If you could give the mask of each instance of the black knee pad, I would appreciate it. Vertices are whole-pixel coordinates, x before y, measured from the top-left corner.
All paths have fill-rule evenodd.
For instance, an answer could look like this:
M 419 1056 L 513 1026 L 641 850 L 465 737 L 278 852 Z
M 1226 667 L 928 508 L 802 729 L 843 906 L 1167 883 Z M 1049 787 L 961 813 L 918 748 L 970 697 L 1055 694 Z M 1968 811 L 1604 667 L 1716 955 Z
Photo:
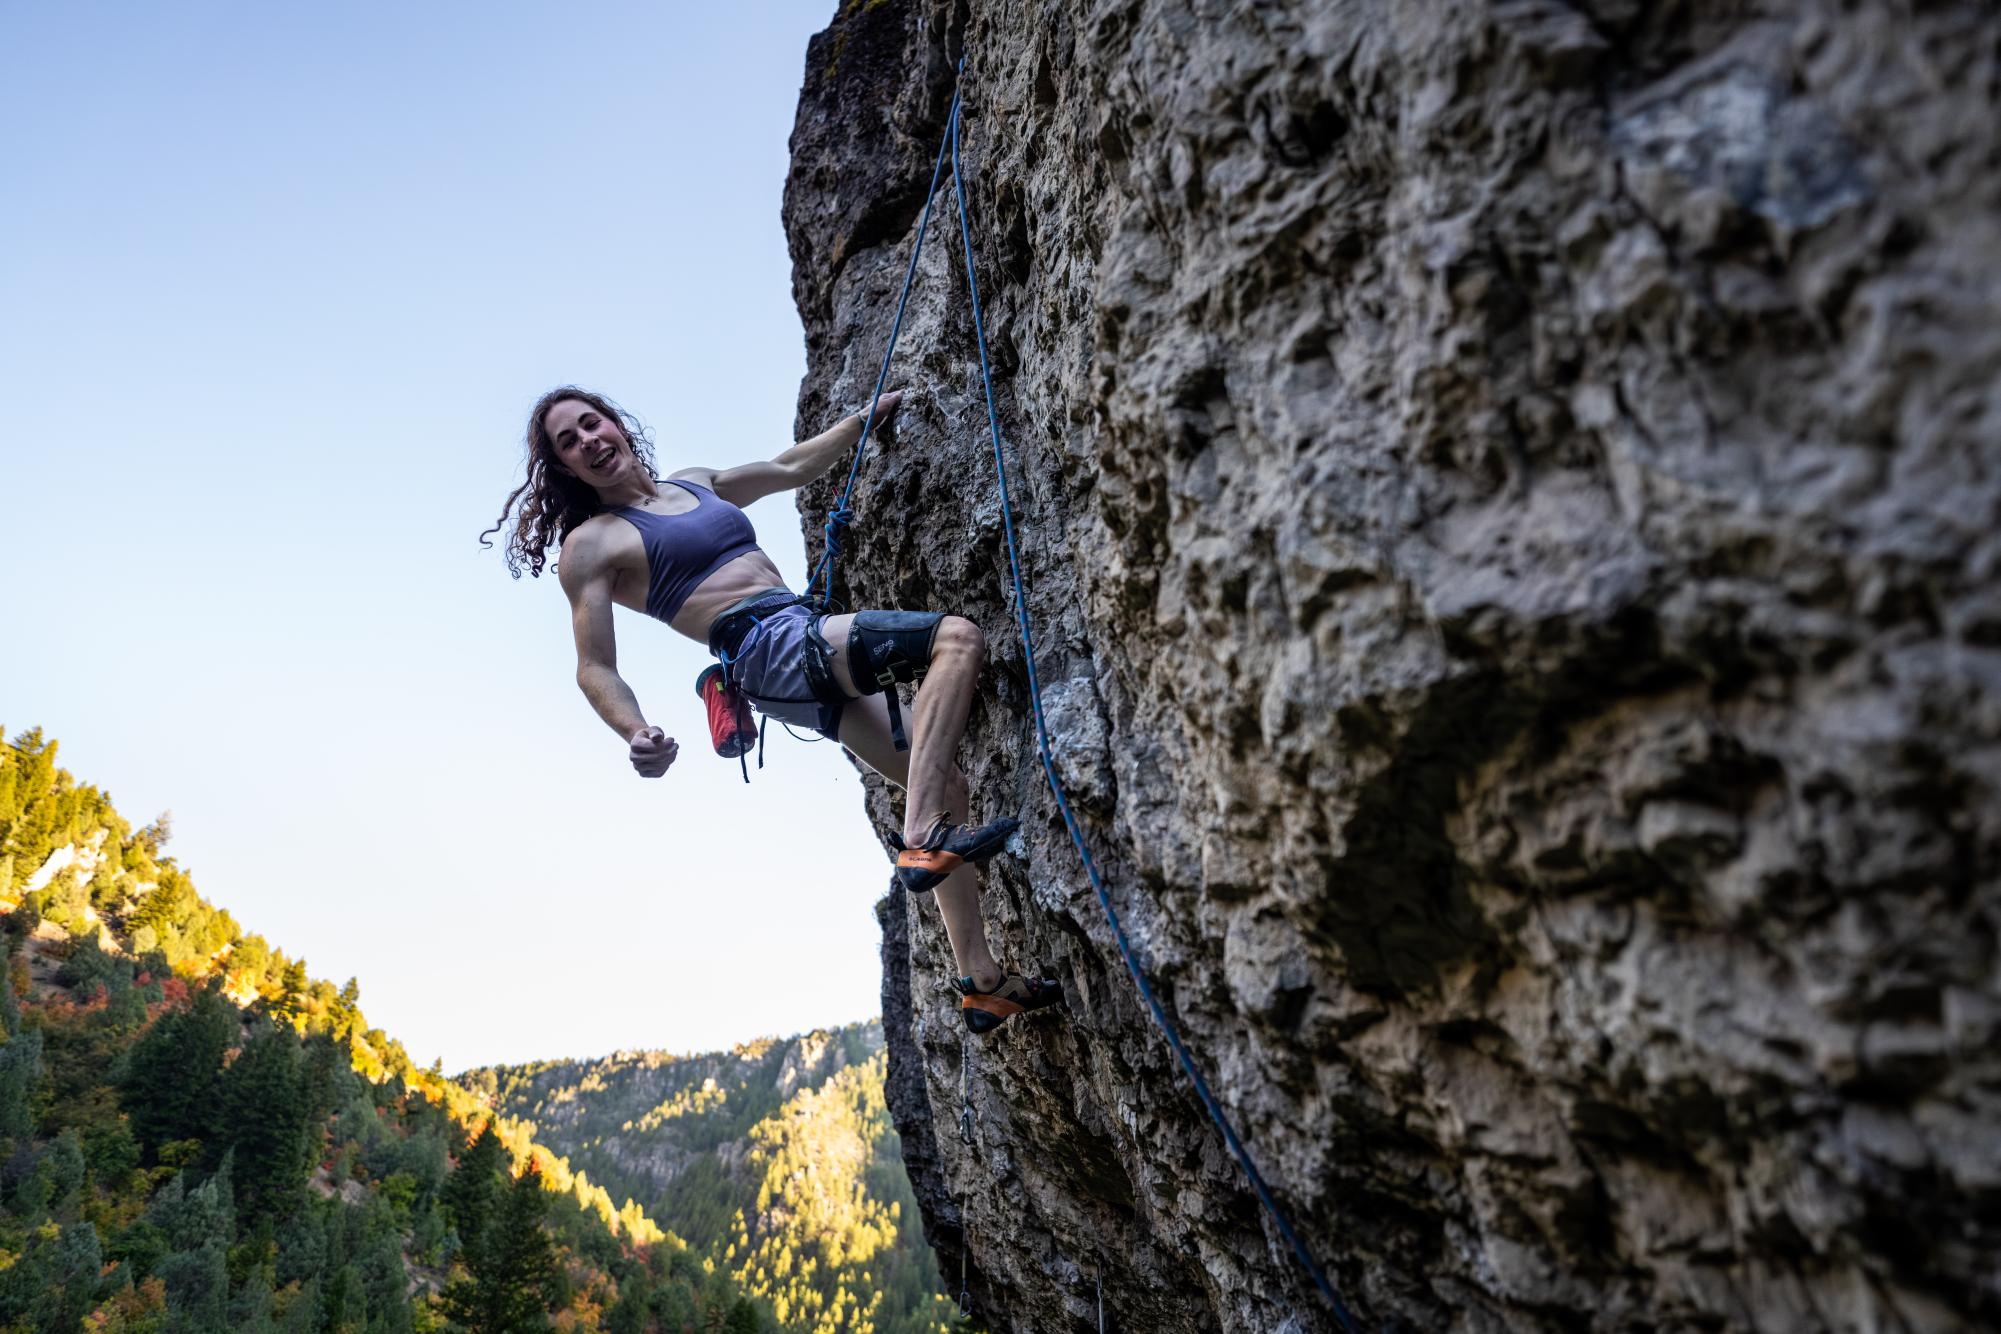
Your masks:
M 945 613 L 873 610 L 857 613 L 851 622 L 848 644 L 848 666 L 857 691 L 863 696 L 883 692 L 892 684 L 920 682 L 928 667 L 937 631 Z

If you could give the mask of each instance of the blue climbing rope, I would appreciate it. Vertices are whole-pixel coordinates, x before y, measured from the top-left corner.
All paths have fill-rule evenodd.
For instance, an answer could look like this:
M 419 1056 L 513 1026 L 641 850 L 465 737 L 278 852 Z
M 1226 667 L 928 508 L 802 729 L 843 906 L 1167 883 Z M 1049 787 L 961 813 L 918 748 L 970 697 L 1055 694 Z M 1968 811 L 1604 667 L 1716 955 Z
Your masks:
M 830 604 L 834 561 L 840 553 L 843 536 L 854 515 L 849 503 L 869 437 L 879 400 L 883 392 L 928 227 L 928 221 L 946 155 L 947 143 L 941 142 L 888 341 L 848 475 L 838 501 L 829 512 L 823 528 L 823 552 L 805 586 L 810 596 L 817 581 L 824 584 L 814 602 L 823 610 Z M 949 113 L 949 124 L 957 124 L 961 95 L 956 87 Z
M 1345 1330 L 1352 1334 L 1355 1327 L 1346 1305 L 1284 1213 L 1146 979 L 1084 839 L 1055 768 L 1036 670 L 1030 617 L 1015 540 L 1014 524 L 1007 488 L 1005 461 L 995 404 L 959 154 L 959 98 L 955 94 L 947 135 L 984 391 L 1000 491 L 1000 506 L 1015 597 L 1015 615 L 1020 633 L 1041 762 L 1057 806 L 1109 924 L 1126 967 L 1189 1080 L 1261 1202 Z
M 823 552 L 806 584 L 810 594 L 816 581 L 824 585 L 816 600 L 824 608 L 831 599 L 832 567 L 853 514 L 849 504 L 907 306 L 943 167 L 949 151 L 986 405 L 1000 490 L 1001 512 L 1041 763 L 1059 811 L 1110 926 L 1123 962 L 1179 1063 L 1258 1198 L 1346 1332 L 1356 1330 L 1348 1308 L 1283 1211 L 1140 968 L 1121 921 L 1097 869 L 1055 769 L 1036 670 L 1030 617 L 1019 561 L 978 286 L 959 153 L 962 88 L 955 88 L 944 139 L 941 143 L 885 353 L 845 486 L 825 522 Z M 956 72 L 963 81 L 963 57 Z

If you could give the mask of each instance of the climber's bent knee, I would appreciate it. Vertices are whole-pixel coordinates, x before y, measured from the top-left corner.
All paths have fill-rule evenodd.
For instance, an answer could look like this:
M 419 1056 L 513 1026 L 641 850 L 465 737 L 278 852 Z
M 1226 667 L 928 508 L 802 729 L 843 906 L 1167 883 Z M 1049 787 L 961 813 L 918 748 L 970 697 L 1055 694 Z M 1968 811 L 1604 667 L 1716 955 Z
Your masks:
M 948 645 L 959 648 L 977 660 L 984 658 L 986 642 L 984 633 L 976 623 L 962 616 L 946 615 L 941 622 L 934 651 Z

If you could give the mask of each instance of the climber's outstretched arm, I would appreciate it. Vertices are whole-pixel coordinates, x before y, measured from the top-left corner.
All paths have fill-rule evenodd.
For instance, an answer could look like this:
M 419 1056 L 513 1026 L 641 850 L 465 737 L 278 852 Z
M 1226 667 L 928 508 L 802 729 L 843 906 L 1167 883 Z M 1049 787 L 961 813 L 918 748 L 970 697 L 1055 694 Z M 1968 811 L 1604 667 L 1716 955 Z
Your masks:
M 721 498 L 742 507 L 767 496 L 807 485 L 847 458 L 860 439 L 861 413 L 846 417 L 829 430 L 788 449 L 772 460 L 749 463 L 725 470 L 688 469 L 675 476 L 709 486 Z M 903 392 L 893 391 L 883 394 L 875 414 L 875 429 L 880 429 L 896 414 Z
M 577 683 L 597 714 L 629 744 L 629 759 L 641 777 L 660 777 L 679 754 L 676 742 L 645 720 L 633 691 L 617 673 L 612 594 L 613 571 L 598 547 L 596 533 L 580 528 L 565 542 L 558 568 L 559 579 L 571 602 L 573 629 L 578 654 Z

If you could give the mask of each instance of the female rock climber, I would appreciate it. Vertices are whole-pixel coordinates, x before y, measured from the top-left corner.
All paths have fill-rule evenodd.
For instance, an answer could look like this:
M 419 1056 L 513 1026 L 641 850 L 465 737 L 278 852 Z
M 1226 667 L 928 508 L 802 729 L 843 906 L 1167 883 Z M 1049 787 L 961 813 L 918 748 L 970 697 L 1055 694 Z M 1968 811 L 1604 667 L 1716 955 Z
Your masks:
M 631 766 L 643 777 L 660 778 L 678 758 L 677 741 L 646 721 L 633 691 L 617 672 L 612 605 L 642 612 L 707 645 L 759 713 L 833 737 L 871 768 L 906 789 L 906 814 L 895 879 L 908 892 L 934 892 L 958 968 L 963 1017 L 974 1033 L 987 1033 L 1011 1016 L 1059 1002 L 1059 984 L 1003 971 L 988 948 L 974 867 L 998 851 L 1018 821 L 969 824 L 966 779 L 954 760 L 984 656 L 984 635 L 970 619 L 934 612 L 874 611 L 822 616 L 786 588 L 740 507 L 816 480 L 856 447 L 863 426 L 860 413 L 768 460 L 726 469 L 689 467 L 660 480 L 647 433 L 630 414 L 600 395 L 565 385 L 544 395 L 530 412 L 525 481 L 510 494 L 490 534 L 511 527 L 505 548 L 510 573 L 538 576 L 559 545 L 558 579 L 571 604 L 579 686 L 599 716 L 628 743 Z M 895 683 L 917 682 L 906 749 Z M 901 392 L 882 394 L 871 429 L 879 430 L 896 415 Z

